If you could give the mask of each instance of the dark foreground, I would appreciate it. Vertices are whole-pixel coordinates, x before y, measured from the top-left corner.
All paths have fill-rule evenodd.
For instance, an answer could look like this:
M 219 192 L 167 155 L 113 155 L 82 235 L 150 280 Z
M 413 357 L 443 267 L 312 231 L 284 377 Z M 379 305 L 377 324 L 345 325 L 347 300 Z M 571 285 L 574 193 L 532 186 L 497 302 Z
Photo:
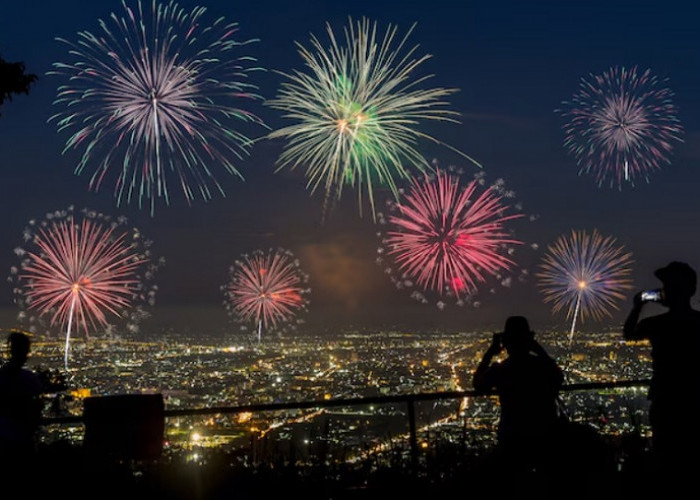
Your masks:
M 653 498 L 648 488 L 648 476 L 652 472 L 643 440 L 629 437 L 594 441 L 585 438 L 574 447 L 551 457 L 551 464 L 542 470 L 509 472 L 494 449 L 469 450 L 440 446 L 422 452 L 415 463 L 406 454 L 382 461 L 369 459 L 354 465 L 270 463 L 243 467 L 232 454 L 211 453 L 204 464 L 193 464 L 178 456 L 163 457 L 153 461 L 106 461 L 97 456 L 87 457 L 80 446 L 58 443 L 41 447 L 37 462 L 29 470 L 4 478 L 5 487 L 24 489 L 24 498 L 115 499 L 131 500 L 144 498 L 182 500 L 294 498 L 315 499 L 484 498 L 591 498 Z

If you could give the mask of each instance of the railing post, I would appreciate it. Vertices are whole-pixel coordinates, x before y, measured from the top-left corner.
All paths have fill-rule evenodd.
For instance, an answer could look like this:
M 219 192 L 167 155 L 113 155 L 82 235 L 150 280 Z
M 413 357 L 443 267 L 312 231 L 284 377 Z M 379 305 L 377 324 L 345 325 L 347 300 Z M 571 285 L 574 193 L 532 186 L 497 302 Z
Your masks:
M 418 450 L 416 430 L 415 416 L 414 399 L 409 397 L 407 401 L 408 409 L 409 428 L 410 440 L 411 461 L 414 472 L 417 472 L 418 462 Z

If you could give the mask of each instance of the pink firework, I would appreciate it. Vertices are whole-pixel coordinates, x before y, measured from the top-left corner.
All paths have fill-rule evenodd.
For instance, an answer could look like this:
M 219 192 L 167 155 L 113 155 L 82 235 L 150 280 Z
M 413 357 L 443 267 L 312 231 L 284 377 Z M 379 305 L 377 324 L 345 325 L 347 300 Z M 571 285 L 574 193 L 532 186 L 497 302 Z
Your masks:
M 437 170 L 436 177 L 432 179 L 426 176 L 421 180 L 414 178 L 407 193 L 397 207 L 397 214 L 387 218 L 394 230 L 388 231 L 384 241 L 387 255 L 393 258 L 402 273 L 424 290 L 430 290 L 443 294 L 452 294 L 458 297 L 473 294 L 481 283 L 485 282 L 487 277 L 513 267 L 514 263 L 508 255 L 507 249 L 510 245 L 523 243 L 512 237 L 505 227 L 506 223 L 523 215 L 506 213 L 507 207 L 503 202 L 503 197 L 493 186 L 482 189 L 478 180 L 472 180 L 464 189 L 460 186 L 458 177 Z
M 120 224 L 90 212 L 79 222 L 70 211 L 59 217 L 51 217 L 33 230 L 25 230 L 25 237 L 34 247 L 29 250 L 20 249 L 16 251 L 22 258 L 20 269 L 12 269 L 20 285 L 15 292 L 20 296 L 19 303 L 36 312 L 42 317 L 49 316 L 51 325 L 58 325 L 66 331 L 65 363 L 67 369 L 70 336 L 73 328 L 82 330 L 88 338 L 90 330 L 109 326 L 108 314 L 120 318 L 141 299 L 154 300 L 154 291 L 148 292 L 143 285 L 142 276 L 151 276 L 155 268 L 150 263 L 150 252 L 142 249 L 141 234 L 122 229 Z
M 241 321 L 253 321 L 257 326 L 259 342 L 263 327 L 267 330 L 289 322 L 298 312 L 305 310 L 308 304 L 307 295 L 309 291 L 307 286 L 308 276 L 300 270 L 299 262 L 287 249 L 265 252 L 258 250 L 249 255 L 245 255 L 230 268 L 230 281 L 224 288 L 227 309 Z
M 673 93 L 649 70 L 638 72 L 636 66 L 630 69 L 614 67 L 608 71 L 581 82 L 579 90 L 558 112 L 569 120 L 564 127 L 566 136 L 564 145 L 575 157 L 581 173 L 594 174 L 598 185 L 607 184 L 620 187 L 626 182 L 633 184 L 635 179 L 642 178 L 648 181 L 649 174 L 668 164 L 674 143 L 680 141 L 683 130 L 677 116 L 677 110 L 671 99 Z

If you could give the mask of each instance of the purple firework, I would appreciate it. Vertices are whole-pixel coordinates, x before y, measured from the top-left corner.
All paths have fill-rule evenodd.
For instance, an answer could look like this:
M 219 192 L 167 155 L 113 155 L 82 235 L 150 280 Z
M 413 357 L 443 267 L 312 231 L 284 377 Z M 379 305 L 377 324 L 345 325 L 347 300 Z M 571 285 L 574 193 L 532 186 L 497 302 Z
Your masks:
M 569 120 L 563 127 L 565 134 L 564 145 L 575 157 L 581 173 L 593 174 L 599 186 L 605 184 L 621 187 L 626 181 L 633 185 L 639 177 L 648 181 L 650 174 L 670 162 L 669 158 L 675 142 L 680 142 L 683 130 L 677 116 L 677 109 L 671 100 L 673 92 L 648 69 L 640 73 L 636 68 L 614 67 L 600 75 L 591 75 L 590 80 L 582 79 L 579 90 L 557 112 Z
M 597 320 L 606 315 L 610 316 L 609 308 L 616 308 L 616 302 L 624 297 L 624 291 L 631 288 L 631 253 L 625 251 L 623 247 L 616 244 L 616 239 L 610 236 L 604 237 L 595 229 L 591 235 L 584 231 L 572 231 L 570 236 L 562 235 L 550 246 L 541 263 L 540 270 L 536 275 L 539 279 L 539 285 L 544 296 L 544 303 L 552 303 L 553 313 L 566 309 L 568 319 L 572 319 L 570 341 L 573 336 L 578 315 L 583 321 L 588 315 Z
M 67 78 L 67 83 L 59 87 L 55 103 L 65 108 L 49 120 L 56 120 L 59 131 L 71 130 L 64 151 L 74 149 L 82 151 L 82 157 L 75 170 L 78 175 L 91 168 L 90 189 L 97 190 L 108 178 L 113 178 L 115 197 L 118 203 L 137 199 L 140 207 L 147 199 L 153 214 L 156 198 L 169 203 L 169 184 L 174 181 L 181 189 L 188 203 L 198 195 L 205 199 L 211 198 L 213 191 L 224 192 L 214 175 L 216 168 L 241 177 L 234 163 L 248 154 L 252 141 L 234 127 L 236 123 L 251 122 L 262 126 L 263 121 L 243 107 L 252 99 L 262 99 L 255 93 L 256 87 L 249 81 L 250 73 L 261 68 L 251 67 L 252 57 L 239 52 L 251 41 L 237 41 L 238 24 L 225 22 L 222 18 L 206 21 L 205 8 L 197 6 L 189 12 L 172 1 L 166 4 L 153 0 L 150 10 L 138 2 L 134 9 L 122 2 L 125 11 L 119 15 L 112 13 L 108 21 L 100 21 L 101 30 L 96 34 L 86 31 L 79 32 L 77 42 L 57 39 L 69 45 L 72 61 L 56 63 L 51 73 Z

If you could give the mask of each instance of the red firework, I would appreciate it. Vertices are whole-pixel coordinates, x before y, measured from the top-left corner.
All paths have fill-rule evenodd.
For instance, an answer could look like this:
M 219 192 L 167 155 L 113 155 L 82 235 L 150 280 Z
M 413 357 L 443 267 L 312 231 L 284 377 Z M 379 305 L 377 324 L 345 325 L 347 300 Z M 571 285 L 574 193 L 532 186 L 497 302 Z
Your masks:
M 23 286 L 19 289 L 28 309 L 36 310 L 40 316 L 49 316 L 51 325 L 57 325 L 66 330 L 66 368 L 71 328 L 82 329 L 88 338 L 90 328 L 108 327 L 107 312 L 120 318 L 123 313 L 143 291 L 139 271 L 147 269 L 148 255 L 139 252 L 138 245 L 131 241 L 128 232 L 119 232 L 117 223 L 103 224 L 95 219 L 85 218 L 78 224 L 72 215 L 62 220 L 53 220 L 37 229 L 31 240 L 37 249 L 22 252 L 23 258 L 19 279 Z
M 402 272 L 425 290 L 431 290 L 441 293 L 454 293 L 457 297 L 474 293 L 479 282 L 485 282 L 487 275 L 494 275 L 500 271 L 509 269 L 515 264 L 506 254 L 507 245 L 523 243 L 512 238 L 505 228 L 505 223 L 523 214 L 505 215 L 507 207 L 501 202 L 502 198 L 491 186 L 479 194 L 479 184 L 476 180 L 469 183 L 464 189 L 460 189 L 458 177 L 438 171 L 434 180 L 426 176 L 422 181 L 414 178 L 403 202 L 398 203 L 398 214 L 389 217 L 389 222 L 395 229 L 388 232 L 385 242 L 388 255 L 392 257 Z
M 257 324 L 259 340 L 263 328 L 273 328 L 288 321 L 307 305 L 306 295 L 309 291 L 306 285 L 308 278 L 300 269 L 298 260 L 288 251 L 281 250 L 265 253 L 259 250 L 235 262 L 230 271 L 231 278 L 224 290 L 227 300 L 227 306 L 232 314 L 245 321 L 253 321 Z

